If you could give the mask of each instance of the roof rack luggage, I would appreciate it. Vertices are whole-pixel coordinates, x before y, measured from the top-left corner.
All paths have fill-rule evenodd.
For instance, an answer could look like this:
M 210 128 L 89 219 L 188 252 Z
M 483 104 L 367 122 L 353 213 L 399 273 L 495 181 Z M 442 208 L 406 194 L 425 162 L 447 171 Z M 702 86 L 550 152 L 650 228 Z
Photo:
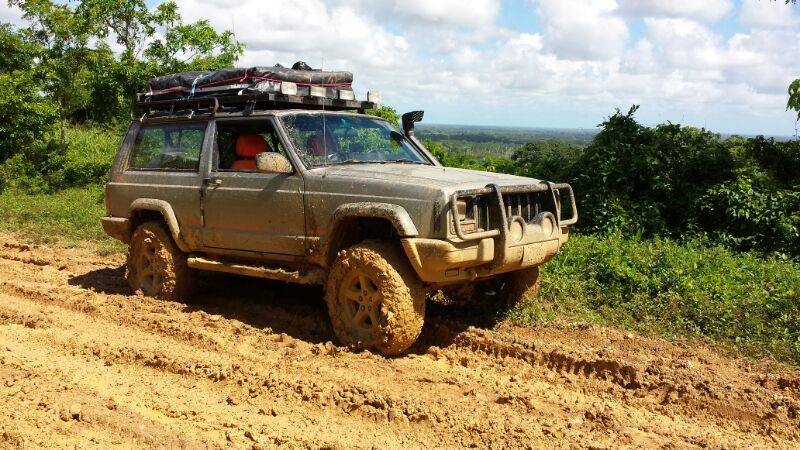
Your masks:
M 300 109 L 338 111 L 349 111 L 356 110 L 361 113 L 377 107 L 377 103 L 368 101 L 335 99 L 311 96 L 302 96 L 278 94 L 244 94 L 231 96 L 198 97 L 182 99 L 153 100 L 137 98 L 131 117 L 143 120 L 147 118 L 166 117 L 192 117 L 201 115 L 238 114 L 246 116 L 250 115 L 257 111 L 287 109 Z
M 367 101 L 357 100 L 351 86 L 353 77 L 351 72 L 314 70 L 302 62 L 297 62 L 291 69 L 278 65 L 271 67 L 227 68 L 216 71 L 200 71 L 169 74 L 151 79 L 148 83 L 148 91 L 137 95 L 133 115 L 144 114 L 140 117 L 193 116 L 197 114 L 238 113 L 250 114 L 257 109 L 287 109 L 291 108 L 345 110 L 364 110 L 376 107 L 380 100 L 378 92 L 368 92 Z

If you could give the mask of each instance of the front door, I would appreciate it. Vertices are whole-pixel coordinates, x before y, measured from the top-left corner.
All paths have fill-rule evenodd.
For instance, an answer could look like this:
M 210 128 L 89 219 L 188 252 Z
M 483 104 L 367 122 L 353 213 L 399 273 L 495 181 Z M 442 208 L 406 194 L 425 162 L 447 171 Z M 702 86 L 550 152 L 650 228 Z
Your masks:
M 259 118 L 255 119 L 217 120 L 215 147 L 210 171 L 203 188 L 203 244 L 207 247 L 251 251 L 280 255 L 302 255 L 304 251 L 305 225 L 303 203 L 303 180 L 298 171 L 292 174 L 268 174 L 255 172 L 255 155 L 263 151 L 281 152 L 286 155 L 285 147 L 276 133 L 272 119 Z

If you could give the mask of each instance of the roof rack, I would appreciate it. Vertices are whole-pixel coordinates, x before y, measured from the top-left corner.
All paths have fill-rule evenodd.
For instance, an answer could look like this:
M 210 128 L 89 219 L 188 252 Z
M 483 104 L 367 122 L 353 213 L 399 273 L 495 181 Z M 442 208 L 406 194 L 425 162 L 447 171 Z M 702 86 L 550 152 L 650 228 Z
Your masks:
M 245 116 L 251 115 L 256 111 L 290 109 L 301 109 L 339 111 L 356 110 L 362 114 L 368 109 L 376 108 L 376 103 L 368 101 L 336 99 L 325 97 L 288 95 L 277 93 L 260 93 L 223 96 L 216 96 L 181 98 L 164 100 L 151 100 L 145 94 L 138 94 L 132 112 L 132 119 L 144 120 L 148 118 L 169 118 L 176 117 L 191 118 L 197 116 L 215 116 L 219 114 L 241 114 Z

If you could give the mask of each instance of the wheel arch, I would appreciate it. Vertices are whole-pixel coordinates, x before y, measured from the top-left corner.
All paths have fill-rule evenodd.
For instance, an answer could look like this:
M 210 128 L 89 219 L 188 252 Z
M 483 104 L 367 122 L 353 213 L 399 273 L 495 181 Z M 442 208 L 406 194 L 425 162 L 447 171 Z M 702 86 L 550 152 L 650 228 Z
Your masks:
M 133 201 L 129 208 L 131 220 L 131 232 L 133 233 L 140 224 L 150 220 L 163 220 L 169 230 L 174 241 L 180 250 L 184 252 L 189 252 L 190 248 L 186 243 L 182 236 L 179 223 L 172 207 L 167 201 L 157 199 L 141 198 Z
M 338 207 L 333 214 L 325 250 L 325 263 L 329 267 L 339 251 L 366 239 L 392 240 L 401 238 L 418 236 L 418 231 L 407 211 L 401 206 L 387 203 L 371 202 L 347 203 Z

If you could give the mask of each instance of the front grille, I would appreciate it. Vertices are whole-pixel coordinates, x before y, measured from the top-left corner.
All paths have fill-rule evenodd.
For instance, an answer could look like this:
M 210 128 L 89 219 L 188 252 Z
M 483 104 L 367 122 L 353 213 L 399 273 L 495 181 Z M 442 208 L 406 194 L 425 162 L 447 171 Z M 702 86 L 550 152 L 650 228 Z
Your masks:
M 497 236 L 508 232 L 509 223 L 503 223 L 503 215 L 507 221 L 515 217 L 520 217 L 527 223 L 531 223 L 545 212 L 552 213 L 558 226 L 568 226 L 577 222 L 578 216 L 574 194 L 570 185 L 565 183 L 556 183 L 542 182 L 537 185 L 506 186 L 501 188 L 496 185 L 488 185 L 484 188 L 457 191 L 452 194 L 450 201 L 450 230 L 463 240 L 471 240 Z M 567 199 L 566 210 L 569 214 L 565 219 L 562 215 L 562 196 Z M 457 223 L 462 226 L 456 228 Z
M 513 193 L 503 194 L 503 202 L 505 206 L 507 217 L 519 216 L 523 218 L 525 222 L 530 222 L 542 211 L 543 197 L 543 192 L 524 192 L 522 193 Z
M 461 220 L 462 230 L 466 233 L 491 230 L 494 223 L 495 227 L 502 222 L 498 212 L 492 208 L 494 194 L 481 194 L 472 196 L 461 197 L 458 199 L 466 202 L 465 219 Z M 541 192 L 519 192 L 502 194 L 506 217 L 520 216 L 528 223 L 532 222 L 535 217 L 543 211 L 549 211 L 556 215 L 555 209 L 552 205 L 552 201 L 548 201 L 548 191 Z M 451 232 L 455 233 L 453 224 L 451 223 Z

